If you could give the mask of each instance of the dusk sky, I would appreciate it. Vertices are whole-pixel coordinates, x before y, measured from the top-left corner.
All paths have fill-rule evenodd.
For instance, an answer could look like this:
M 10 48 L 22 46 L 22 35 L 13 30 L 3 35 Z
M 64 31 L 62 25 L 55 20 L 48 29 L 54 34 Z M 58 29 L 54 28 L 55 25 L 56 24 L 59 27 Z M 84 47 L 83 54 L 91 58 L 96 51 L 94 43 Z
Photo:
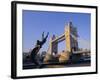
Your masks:
M 34 48 L 35 45 L 37 40 L 41 40 L 42 36 L 42 34 L 43 30 L 45 35 L 46 35 L 48 31 L 49 33 L 49 37 L 48 35 L 47 41 L 43 46 L 41 49 L 41 51 L 47 51 L 47 50 L 49 46 L 49 42 L 50 36 L 52 36 L 54 34 L 57 36 L 59 36 L 64 33 L 64 29 L 66 24 L 70 21 L 72 21 L 73 25 L 77 28 L 79 37 L 79 47 L 82 48 L 88 48 L 89 50 L 90 46 L 90 34 L 91 30 L 90 26 L 92 25 L 90 25 L 91 15 L 88 13 L 77 13 L 61 12 L 53 12 L 39 11 L 23 10 L 22 23 L 23 21 L 22 26 L 23 30 L 22 32 L 23 40 L 22 38 L 23 45 L 22 43 L 23 47 L 23 52 L 28 51 L 33 48 Z M 64 43 L 66 42 L 62 41 L 64 42 L 59 43 L 58 47 L 59 51 L 63 50 L 65 49 L 65 45 Z

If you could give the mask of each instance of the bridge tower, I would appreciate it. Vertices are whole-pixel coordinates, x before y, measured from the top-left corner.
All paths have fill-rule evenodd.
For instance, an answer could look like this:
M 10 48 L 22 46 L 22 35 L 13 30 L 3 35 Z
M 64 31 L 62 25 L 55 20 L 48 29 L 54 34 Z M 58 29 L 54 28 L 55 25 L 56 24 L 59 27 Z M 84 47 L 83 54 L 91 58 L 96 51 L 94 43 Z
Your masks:
M 66 50 L 70 52 L 75 51 L 79 50 L 78 49 L 78 36 L 77 29 L 73 26 L 72 22 L 69 22 L 65 27 L 65 34 L 64 32 L 65 36 L 66 48 Z
M 49 54 L 56 53 L 54 54 L 58 53 L 58 42 L 56 41 L 53 42 L 54 39 L 56 39 L 56 36 L 54 34 L 50 39 L 49 47 L 48 52 Z

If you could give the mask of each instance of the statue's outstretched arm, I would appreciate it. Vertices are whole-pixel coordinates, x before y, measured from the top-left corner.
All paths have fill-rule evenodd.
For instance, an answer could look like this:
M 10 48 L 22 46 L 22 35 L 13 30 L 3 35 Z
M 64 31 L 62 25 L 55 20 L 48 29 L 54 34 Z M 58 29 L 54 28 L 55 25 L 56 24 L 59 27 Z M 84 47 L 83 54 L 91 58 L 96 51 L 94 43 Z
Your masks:
M 42 42 L 45 38 L 46 40 L 49 34 L 49 31 L 45 37 L 44 36 L 44 31 L 42 34 Z
M 42 41 L 44 38 L 44 31 L 42 34 Z
M 44 33 L 42 34 L 43 36 L 41 43 L 41 46 L 45 43 L 47 38 L 49 34 L 49 31 L 45 37 L 44 38 Z

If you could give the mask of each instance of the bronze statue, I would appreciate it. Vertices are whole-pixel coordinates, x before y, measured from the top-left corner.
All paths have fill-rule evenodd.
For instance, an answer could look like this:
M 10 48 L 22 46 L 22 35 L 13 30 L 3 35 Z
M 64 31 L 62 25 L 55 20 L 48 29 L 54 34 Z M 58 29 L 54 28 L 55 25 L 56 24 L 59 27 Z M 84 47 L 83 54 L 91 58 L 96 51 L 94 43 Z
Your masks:
M 30 57 L 32 62 L 37 65 L 39 65 L 39 63 L 36 58 L 37 54 L 42 47 L 43 45 L 46 41 L 49 34 L 48 32 L 47 34 L 44 38 L 44 31 L 42 34 L 42 41 L 37 40 L 37 42 L 35 46 L 36 47 L 32 49 Z

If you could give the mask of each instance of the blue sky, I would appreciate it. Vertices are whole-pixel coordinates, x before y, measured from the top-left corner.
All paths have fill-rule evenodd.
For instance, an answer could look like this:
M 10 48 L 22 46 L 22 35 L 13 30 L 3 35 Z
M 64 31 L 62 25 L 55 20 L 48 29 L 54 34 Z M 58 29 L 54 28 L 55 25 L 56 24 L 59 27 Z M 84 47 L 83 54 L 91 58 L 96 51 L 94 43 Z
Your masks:
M 22 33 L 23 37 L 22 43 L 23 41 L 23 51 L 28 51 L 33 48 L 34 48 L 35 44 L 36 44 L 36 40 L 41 40 L 41 35 L 44 30 L 46 36 L 47 32 L 49 32 L 49 35 L 47 41 L 43 46 L 41 50 L 42 51 L 47 51 L 49 44 L 50 35 L 51 37 L 54 33 L 57 36 L 62 35 L 60 34 L 64 33 L 64 28 L 66 24 L 70 21 L 72 21 L 73 25 L 76 27 L 77 27 L 78 32 L 79 36 L 79 47 L 84 48 L 89 48 L 90 46 L 90 28 L 91 24 L 90 26 L 91 15 L 87 13 L 77 13 L 61 12 L 53 12 L 39 11 L 23 10 L 22 23 L 23 21 L 22 25 L 23 29 Z M 59 44 L 59 50 L 61 50 L 65 48 L 65 44 L 64 44 L 65 42 L 64 41 Z

